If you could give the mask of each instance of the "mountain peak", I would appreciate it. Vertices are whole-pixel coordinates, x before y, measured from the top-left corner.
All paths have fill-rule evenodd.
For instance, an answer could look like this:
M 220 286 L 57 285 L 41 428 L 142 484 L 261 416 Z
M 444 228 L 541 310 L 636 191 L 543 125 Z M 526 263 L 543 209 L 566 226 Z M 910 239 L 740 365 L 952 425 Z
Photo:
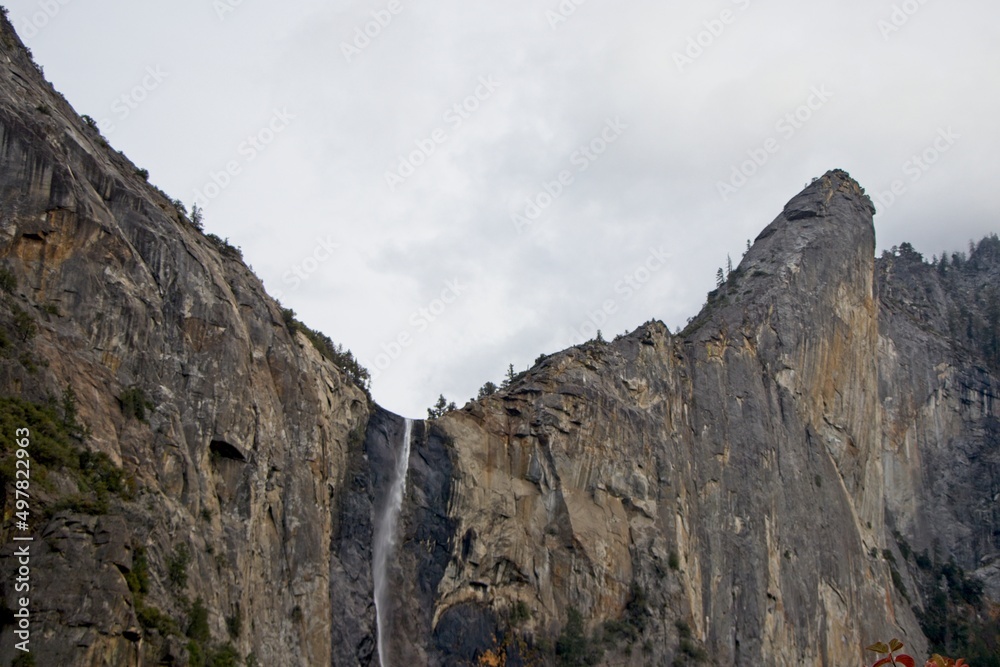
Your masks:
M 835 282 L 842 276 L 843 262 L 856 260 L 855 255 L 859 253 L 866 258 L 874 258 L 875 240 L 873 220 L 874 206 L 862 187 L 843 170 L 834 169 L 815 179 L 784 206 L 782 213 L 761 232 L 739 266 L 742 275 L 781 276 L 783 284 L 806 268 L 807 272 L 819 271 L 824 274 L 815 276 L 821 281 Z
M 812 217 L 821 217 L 829 215 L 836 203 L 846 203 L 862 212 L 867 211 L 869 215 L 875 214 L 875 208 L 871 200 L 865 192 L 864 188 L 845 171 L 838 169 L 833 169 L 816 179 L 785 205 L 783 213 L 787 220 L 792 221 Z

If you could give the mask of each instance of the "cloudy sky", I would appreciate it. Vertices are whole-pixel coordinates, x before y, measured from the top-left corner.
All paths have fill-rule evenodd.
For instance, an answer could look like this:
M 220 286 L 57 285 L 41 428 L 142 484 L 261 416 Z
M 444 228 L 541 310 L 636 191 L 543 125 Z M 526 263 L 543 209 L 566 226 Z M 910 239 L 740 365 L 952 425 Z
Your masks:
M 7 0 L 11 19 L 49 78 L 79 112 L 96 118 L 112 145 L 150 172 L 150 180 L 175 198 L 203 205 L 206 228 L 238 245 L 267 287 L 306 322 L 352 349 L 376 376 L 372 392 L 382 406 L 418 418 L 441 392 L 461 404 L 487 380 L 500 381 L 509 362 L 524 370 L 536 357 L 580 342 L 598 328 L 609 338 L 655 317 L 675 329 L 698 311 L 728 253 L 736 263 L 744 247 L 811 178 L 835 167 L 846 169 L 876 196 L 879 248 L 910 241 L 928 257 L 1000 229 L 996 205 L 1000 52 L 995 37 L 1000 5 L 984 0 L 847 0 L 836 3 L 748 0 L 703 2 L 508 0 L 502 3 L 395 0 L 174 0 L 166 2 L 56 0 Z

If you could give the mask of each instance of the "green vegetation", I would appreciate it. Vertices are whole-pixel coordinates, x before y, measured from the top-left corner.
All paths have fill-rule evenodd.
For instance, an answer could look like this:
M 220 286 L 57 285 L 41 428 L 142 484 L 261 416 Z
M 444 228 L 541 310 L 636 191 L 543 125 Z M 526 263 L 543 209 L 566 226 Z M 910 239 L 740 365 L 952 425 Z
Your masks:
M 672 550 L 669 554 L 668 559 L 668 565 L 670 569 L 675 571 L 679 571 L 680 567 L 680 563 L 679 556 L 676 551 Z
M 23 653 L 16 657 L 11 663 L 11 667 L 35 667 L 36 663 L 34 655 L 31 653 Z
M 428 418 L 432 420 L 442 416 L 448 412 L 456 410 L 458 406 L 453 402 L 448 402 L 446 398 L 441 394 L 435 404 L 427 410 Z
M 1000 610 L 984 605 L 982 584 L 977 580 L 967 577 L 963 569 L 952 561 L 942 564 L 930 562 L 930 567 L 921 567 L 925 593 L 923 610 L 915 609 L 923 631 L 928 639 L 930 650 L 941 654 L 962 656 L 974 667 L 1000 667 Z M 925 553 L 915 558 L 926 566 L 930 560 Z
M 0 440 L 0 480 L 7 489 L 15 478 L 15 454 L 12 436 L 18 428 L 26 427 L 30 430 L 31 454 L 31 475 L 43 490 L 51 490 L 50 474 L 58 472 L 65 475 L 75 482 L 78 492 L 59 498 L 38 497 L 42 502 L 38 509 L 43 509 L 50 514 L 65 509 L 92 514 L 107 514 L 112 496 L 131 497 L 133 490 L 122 470 L 114 465 L 105 453 L 88 451 L 80 445 L 87 436 L 87 429 L 77 422 L 76 399 L 71 389 L 67 388 L 60 403 L 52 399 L 46 404 L 38 404 L 15 397 L 0 397 L 0 432 L 10 435 Z
M 141 422 L 146 422 L 146 411 L 155 409 L 155 404 L 148 400 L 144 392 L 141 388 L 133 386 L 124 390 L 119 400 L 122 412 L 127 419 L 135 419 Z
M 603 650 L 598 642 L 593 641 L 585 634 L 582 615 L 576 608 L 571 606 L 568 610 L 568 619 L 556 642 L 555 651 L 557 664 L 561 667 L 580 667 L 598 664 L 603 654 Z
M 231 644 L 227 644 L 220 647 L 206 648 L 200 643 L 192 640 L 188 642 L 189 662 L 189 667 L 238 667 L 241 661 L 239 655 Z
M 136 614 L 140 623 L 145 629 L 155 631 L 163 637 L 174 636 L 180 636 L 180 630 L 175 620 L 170 617 L 155 607 L 146 605 L 139 602 L 136 605 Z
M 682 619 L 675 620 L 675 626 L 678 631 L 679 638 L 678 653 L 673 662 L 673 667 L 678 667 L 705 662 L 708 656 L 704 648 L 694 640 L 690 627 L 687 622 Z
M 52 513 L 66 509 L 80 513 L 98 515 L 108 514 L 110 508 L 110 501 L 112 496 L 127 498 L 133 497 L 133 490 L 127 482 L 121 469 L 115 466 L 108 455 L 102 452 L 92 452 L 86 450 L 79 452 L 79 463 L 77 481 L 80 492 L 63 498 L 56 502 L 52 509 Z
M 210 631 L 208 623 L 208 611 L 203 602 L 202 598 L 200 597 L 195 600 L 192 606 L 189 616 L 189 622 L 186 632 L 186 636 L 195 641 L 201 643 L 207 642 L 210 638 Z
M 126 581 L 133 596 L 133 605 L 138 620 L 145 629 L 155 631 L 162 637 L 179 635 L 180 631 L 177 623 L 171 618 L 155 607 L 145 603 L 145 597 L 150 589 L 149 566 L 147 554 L 145 548 L 138 546 L 133 549 L 133 557 L 132 568 L 125 576 Z
M 147 555 L 145 549 L 140 546 L 133 549 L 133 557 L 132 568 L 125 576 L 126 581 L 133 596 L 145 596 L 149 591 L 149 568 Z
M 241 661 L 239 655 L 234 647 L 230 644 L 226 644 L 209 651 L 208 656 L 207 667 L 238 667 Z
M 516 627 L 530 620 L 532 616 L 531 611 L 525 602 L 521 600 L 517 600 L 510 611 L 508 621 L 511 627 Z
M 191 556 L 187 544 L 183 542 L 175 545 L 173 552 L 167 561 L 168 573 L 168 582 L 177 589 L 181 589 L 185 588 L 187 584 L 188 574 L 187 570 L 191 560 Z
M 203 210 L 196 203 L 192 207 L 190 219 L 193 226 L 201 232 L 203 229 Z
M 205 606 L 203 600 L 199 596 L 192 605 L 188 615 L 188 623 L 185 635 L 190 639 L 187 646 L 192 667 L 238 667 L 241 661 L 239 654 L 230 643 L 216 646 L 210 646 L 211 634 L 208 619 L 208 610 Z
M 16 278 L 12 272 L 6 268 L 0 267 L 0 291 L 1 291 L 7 294 L 13 294 L 17 288 L 17 282 Z
M 228 237 L 224 239 L 213 233 L 205 233 L 205 237 L 214 244 L 217 249 L 224 255 L 235 259 L 242 260 L 243 256 L 242 249 L 238 246 L 233 246 L 229 241 Z
M 518 375 L 515 371 L 512 363 L 510 363 L 507 370 L 503 381 L 500 388 L 505 389 L 509 388 L 516 379 L 517 379 Z
M 5 435 L 0 441 L 0 456 L 13 452 L 9 438 L 18 428 L 27 427 L 30 431 L 32 463 L 45 468 L 58 469 L 79 467 L 79 451 L 72 441 L 72 437 L 65 425 L 64 416 L 59 414 L 53 404 L 41 405 L 13 397 L 2 397 L 0 401 L 0 428 Z M 32 469 L 32 478 L 44 477 Z M 12 473 L 4 482 L 15 479 Z
M 894 562 L 889 563 L 891 578 L 894 586 L 900 594 L 907 602 L 911 601 L 909 594 L 905 586 L 901 576 Z
M 240 636 L 242 629 L 242 620 L 241 611 L 238 605 L 232 615 L 227 617 L 226 620 L 227 632 L 232 639 L 236 639 Z
M 14 331 L 17 337 L 21 342 L 25 343 L 31 340 L 37 333 L 37 326 L 33 317 L 27 312 L 16 305 L 12 305 L 13 321 Z
M 181 199 L 168 198 L 174 207 L 178 214 L 186 218 L 188 214 L 186 206 Z
M 528 371 L 516 372 L 512 363 L 509 363 L 503 379 L 499 386 L 491 381 L 487 381 L 479 390 L 474 400 L 480 400 L 493 395 L 500 391 L 508 389 L 515 382 L 525 375 Z M 548 355 L 542 354 L 535 359 L 535 365 L 545 360 Z M 604 342 L 599 330 L 597 336 L 598 342 Z M 457 409 L 454 407 L 448 408 L 444 405 L 446 413 L 450 409 Z M 434 406 L 439 409 L 442 406 Z M 454 406 L 454 403 L 449 404 Z
M 611 644 L 616 644 L 623 642 L 630 644 L 635 643 L 646 629 L 649 617 L 647 592 L 634 581 L 631 586 L 628 600 L 626 604 L 623 616 L 620 620 L 606 621 L 604 625 L 604 642 Z
M 1000 262 L 1000 237 L 993 233 L 977 242 L 970 241 L 968 255 L 964 252 L 942 253 L 941 258 L 934 257 L 928 264 L 937 270 L 935 278 L 942 288 L 950 305 L 947 315 L 947 333 L 956 344 L 982 356 L 990 370 L 1000 373 L 1000 291 L 993 277 Z M 922 255 L 906 242 L 883 253 L 883 259 L 908 268 L 927 264 Z
M 208 610 L 200 596 L 189 607 L 183 635 L 188 639 L 187 647 L 190 667 L 237 667 L 244 663 L 239 654 L 231 643 L 212 645 Z M 158 609 L 144 604 L 141 595 L 136 595 L 135 604 L 137 617 L 144 628 L 159 634 L 161 639 L 171 636 L 178 637 L 182 636 L 179 623 Z M 245 665 L 256 665 L 256 659 L 251 652 L 246 659 Z M 227 618 L 227 625 L 232 621 Z
M 336 344 L 326 335 L 310 328 L 297 319 L 292 309 L 282 308 L 281 312 L 284 323 L 290 333 L 302 332 L 310 341 L 315 349 L 326 359 L 331 362 L 347 375 L 351 382 L 364 391 L 369 397 L 370 373 L 359 363 L 350 350 L 345 349 L 342 345 Z
M 911 549 L 908 543 L 897 530 L 893 530 L 892 533 L 904 561 L 909 560 L 911 553 Z

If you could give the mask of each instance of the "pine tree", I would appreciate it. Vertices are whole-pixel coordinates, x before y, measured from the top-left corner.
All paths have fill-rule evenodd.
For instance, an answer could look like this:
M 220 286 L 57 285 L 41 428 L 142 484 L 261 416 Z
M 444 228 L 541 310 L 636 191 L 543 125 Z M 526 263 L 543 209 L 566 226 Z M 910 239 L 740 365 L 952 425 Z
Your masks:
M 716 288 L 720 288 L 724 285 L 725 281 L 725 276 L 722 268 L 721 267 L 717 270 L 716 279 Z
M 76 395 L 71 385 L 67 384 L 66 388 L 62 395 L 61 405 L 63 413 L 63 426 L 68 430 L 72 431 L 78 429 L 77 420 L 77 400 Z
M 501 389 L 505 389 L 509 387 L 515 378 L 515 373 L 514 368 L 512 363 L 510 363 L 506 372 L 506 376 L 501 385 Z
M 190 218 L 193 226 L 199 230 L 203 230 L 203 209 L 195 203 L 192 207 L 191 216 Z
M 561 667 L 580 667 L 597 664 L 602 652 L 599 646 L 594 646 L 585 633 L 583 617 L 576 608 L 571 606 L 568 610 L 568 620 L 557 639 L 555 649 L 557 664 Z
M 729 254 L 727 254 L 726 263 L 726 278 L 728 279 L 732 273 L 733 269 L 733 265 L 732 260 Z
M 427 409 L 428 415 L 428 419 L 435 419 L 444 415 L 450 410 L 455 410 L 455 403 L 448 403 L 443 394 L 440 394 L 438 399 L 432 407 Z

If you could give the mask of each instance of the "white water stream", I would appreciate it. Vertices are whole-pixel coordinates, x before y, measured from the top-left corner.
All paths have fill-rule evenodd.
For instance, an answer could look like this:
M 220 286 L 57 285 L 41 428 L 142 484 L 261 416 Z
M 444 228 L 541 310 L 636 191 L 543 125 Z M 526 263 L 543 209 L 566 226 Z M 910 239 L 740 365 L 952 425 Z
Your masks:
M 373 547 L 373 563 L 372 567 L 377 628 L 377 643 L 380 667 L 389 667 L 389 661 L 387 657 L 387 639 L 390 632 L 390 595 L 388 566 L 395 549 L 397 538 L 397 525 L 404 495 L 409 458 L 412 426 L 412 420 L 406 418 L 402 445 L 397 452 L 388 494 L 375 527 Z

